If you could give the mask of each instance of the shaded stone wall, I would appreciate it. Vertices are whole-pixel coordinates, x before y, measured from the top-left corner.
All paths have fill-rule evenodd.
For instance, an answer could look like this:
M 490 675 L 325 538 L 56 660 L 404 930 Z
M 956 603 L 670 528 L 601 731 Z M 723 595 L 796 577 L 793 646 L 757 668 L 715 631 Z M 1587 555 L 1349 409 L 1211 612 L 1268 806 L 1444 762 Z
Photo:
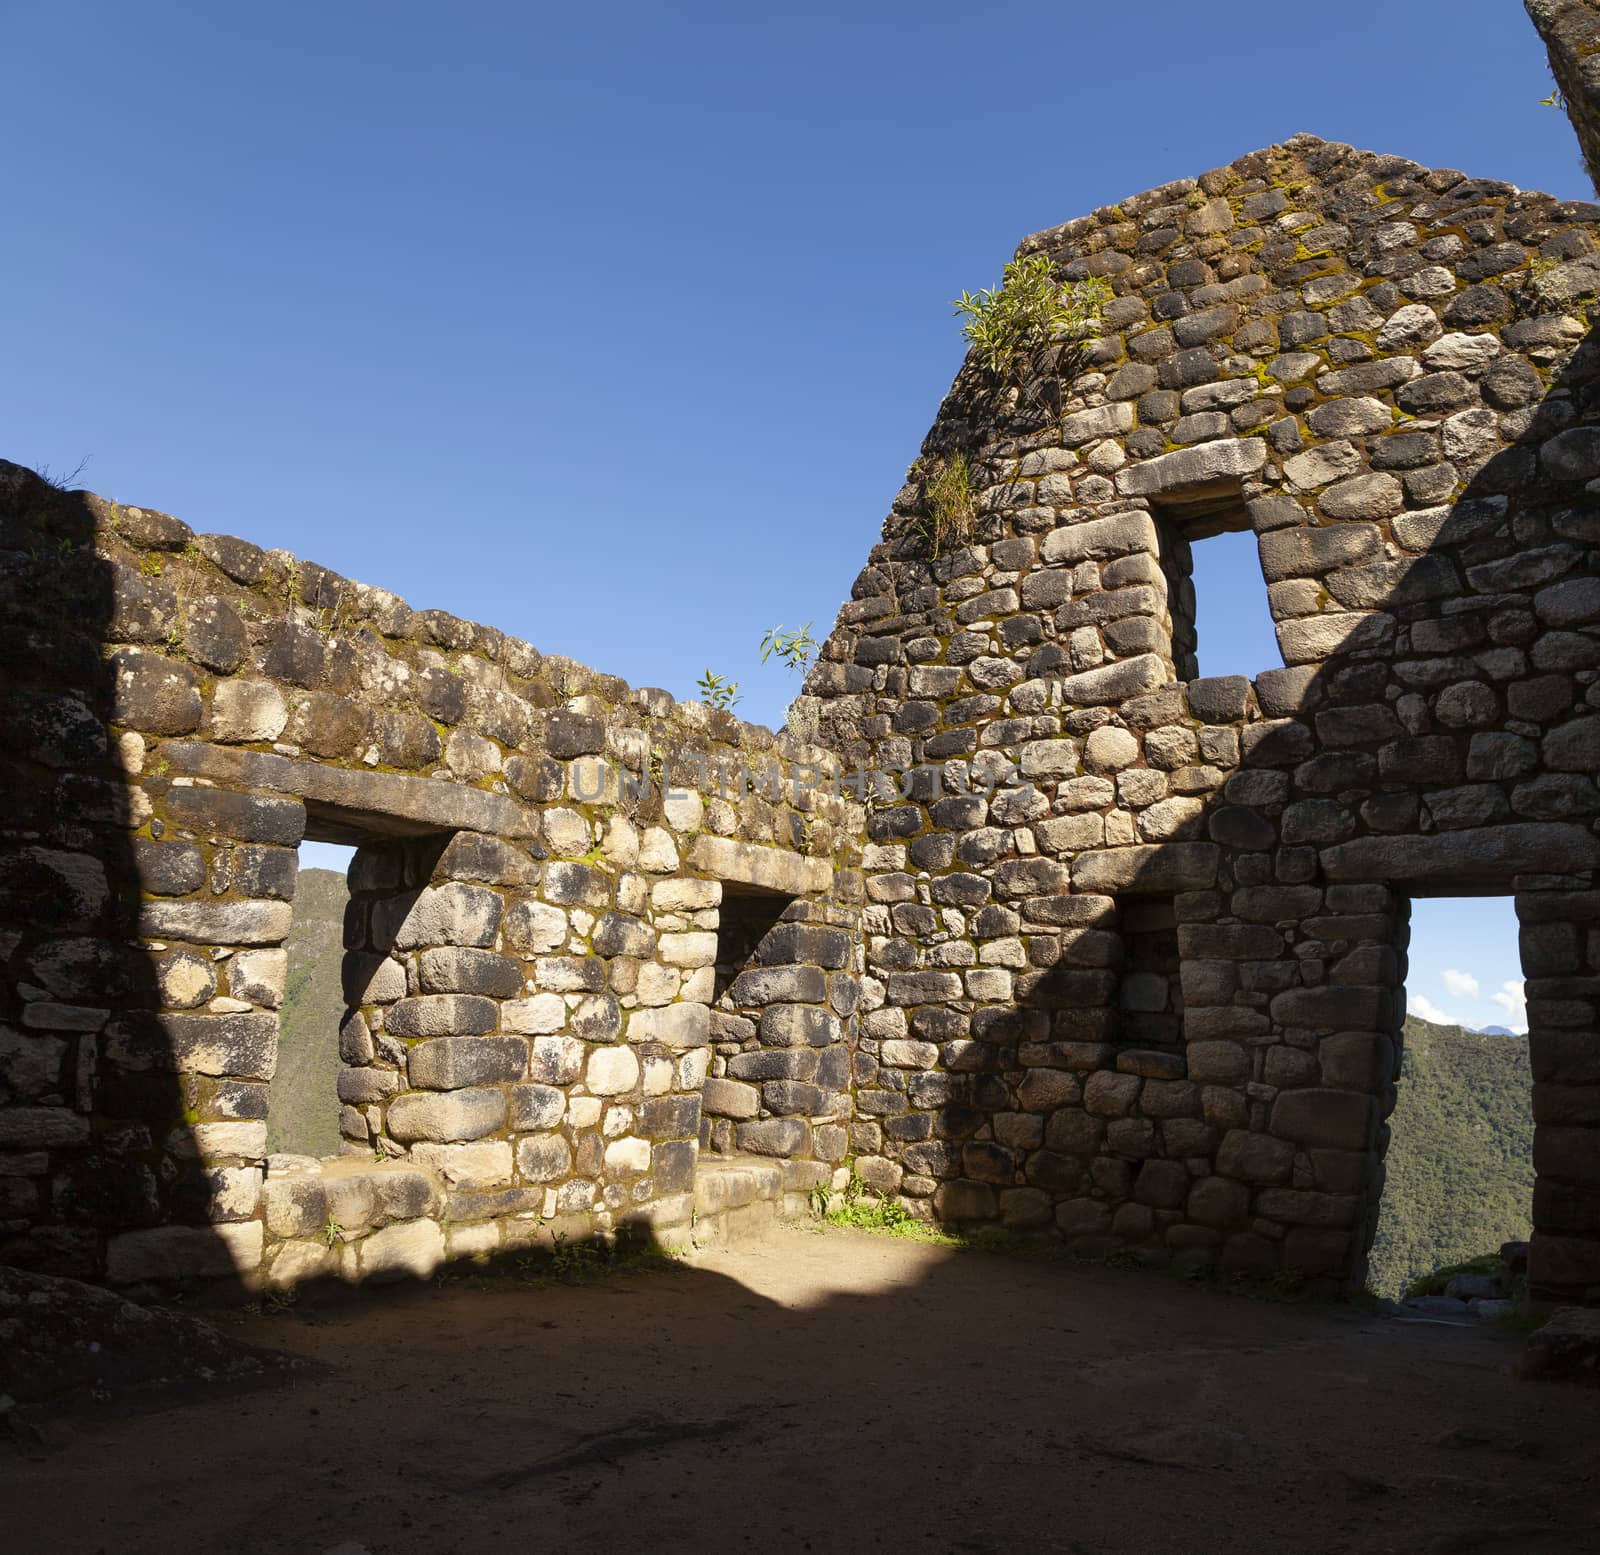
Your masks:
M 15 466 L 0 466 L 8 715 L 20 737 L 4 757 L 6 800 L 0 861 L 0 1258 L 117 1281 L 236 1271 L 275 1281 L 427 1270 L 448 1256 L 638 1224 L 653 1231 L 690 1223 L 707 1071 L 803 1040 L 816 1065 L 806 1087 L 762 1086 L 726 1146 L 782 1159 L 787 1190 L 800 1198 L 840 1160 L 845 1048 L 854 1007 L 860 808 L 814 784 L 827 753 L 657 690 L 641 689 L 242 540 L 199 534 L 167 515 L 55 490 Z M 264 1157 L 298 843 L 305 836 L 356 843 L 343 979 L 350 1008 L 339 1032 L 342 1162 Z M 759 893 L 770 909 L 761 936 L 741 946 L 734 1004 L 711 1025 L 723 890 Z
M 1600 4 L 1595 0 L 1525 0 L 1525 8 L 1547 47 L 1551 68 L 1576 133 L 1591 181 L 1600 194 Z
M 1541 1180 L 1532 1268 L 1536 1289 L 1568 1295 L 1600 1290 L 1600 1086 L 1592 932 L 1600 807 L 1600 411 L 1589 309 L 1600 294 L 1595 209 L 1302 137 L 1026 240 L 1068 279 L 1104 275 L 1115 288 L 1098 341 L 1037 353 L 1024 388 L 998 388 L 965 366 L 808 682 L 826 740 L 852 761 L 938 769 L 923 793 L 868 816 L 866 954 L 854 1143 L 864 1172 L 944 1220 L 991 1221 L 1243 1269 L 1293 1267 L 1330 1282 L 1359 1286 L 1375 1218 L 1398 1059 L 1409 895 L 1489 890 L 1515 894 L 1524 924 Z M 1251 679 L 1194 679 L 1189 547 L 1222 528 L 1254 531 L 1284 663 Z M 979 472 L 971 542 L 932 557 L 921 525 L 927 478 L 959 452 Z

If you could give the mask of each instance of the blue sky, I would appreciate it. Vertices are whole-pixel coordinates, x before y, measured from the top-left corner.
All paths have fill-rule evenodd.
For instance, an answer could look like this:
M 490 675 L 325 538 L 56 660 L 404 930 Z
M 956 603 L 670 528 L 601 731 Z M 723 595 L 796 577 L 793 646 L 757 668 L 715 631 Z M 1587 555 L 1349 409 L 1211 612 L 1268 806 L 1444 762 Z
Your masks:
M 4 456 L 69 472 L 102 493 L 298 554 L 681 696 L 708 665 L 744 685 L 743 714 L 777 724 L 794 684 L 756 651 L 768 626 L 831 623 L 962 354 L 950 298 L 992 282 L 1022 235 L 1304 130 L 1573 197 L 1586 193 L 1570 129 L 1538 101 L 1550 88 L 1539 42 L 1512 0 L 1416 0 L 1347 26 L 1314 7 L 1278 7 L 1261 27 L 1219 25 L 1214 11 L 1166 0 L 1140 8 L 819 1 L 802 7 L 342 4 L 247 7 L 58 3 L 0 8 L 0 43 L 12 65 L 0 111 L 8 158 L 7 369 L 0 382 Z M 1277 662 L 1271 640 L 1244 610 L 1260 580 L 1210 576 L 1200 556 L 1196 583 L 1227 608 L 1202 614 L 1202 669 L 1249 671 Z

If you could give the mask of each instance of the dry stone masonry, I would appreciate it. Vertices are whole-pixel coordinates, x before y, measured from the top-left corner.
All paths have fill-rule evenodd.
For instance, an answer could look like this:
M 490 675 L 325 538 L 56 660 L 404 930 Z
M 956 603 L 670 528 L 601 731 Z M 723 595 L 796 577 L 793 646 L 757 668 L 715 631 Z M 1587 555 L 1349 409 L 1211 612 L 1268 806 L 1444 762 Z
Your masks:
M 1398 1063 L 1409 897 L 1491 891 L 1516 895 L 1529 997 L 1539 1180 L 1531 1281 L 1545 1295 L 1600 1294 L 1600 890 L 1600 790 L 1600 362 L 1588 315 L 1600 292 L 1595 210 L 1302 137 L 1026 240 L 1069 280 L 1102 275 L 1115 289 L 1097 342 L 1038 355 L 1032 385 L 999 395 L 968 362 L 807 685 L 826 741 L 851 763 L 924 770 L 922 790 L 876 804 L 867 821 L 864 981 L 852 1144 L 862 1176 L 939 1219 L 1057 1232 L 1073 1242 L 1359 1284 L 1377 1210 Z M 1254 531 L 1284 663 L 1251 678 L 1196 679 L 1190 546 L 1226 528 Z M 981 475 L 971 543 L 933 558 L 923 537 L 927 475 L 961 453 Z
M 849 1112 L 847 1027 L 858 995 L 859 806 L 815 783 L 828 753 L 657 691 L 644 690 L 240 540 L 198 534 L 170 516 L 55 490 L 16 466 L 3 466 L 8 705 L 23 736 L 4 759 L 8 799 L 0 894 L 7 979 L 0 1037 L 0 1257 L 121 1283 L 236 1270 L 266 1282 L 429 1272 L 445 1258 L 615 1231 L 681 1235 L 694 1219 L 699 1148 L 773 1162 L 710 1173 L 701 1187 L 707 1215 L 803 1198 L 845 1158 Z M 351 868 L 340 1051 L 342 1159 L 264 1157 L 299 842 L 306 836 L 360 844 Z
M 1037 352 L 1025 383 L 1004 388 L 964 366 L 782 735 L 605 675 L 298 560 L 0 467 L 6 803 L 0 831 L 0 1260 L 121 1283 L 229 1272 L 258 1285 L 431 1273 L 442 1261 L 581 1235 L 729 1235 L 852 1175 L 922 1215 L 1233 1270 L 1299 1271 L 1325 1290 L 1359 1289 L 1378 1209 L 1399 1057 L 1410 899 L 1483 890 L 1515 896 L 1528 996 L 1538 1179 L 1528 1277 L 1536 1297 L 1600 1300 L 1600 354 L 1590 321 L 1600 290 L 1599 210 L 1302 136 L 1027 239 L 1067 279 L 1104 277 L 1112 291 L 1097 338 Z M 339 1044 L 342 1157 L 264 1155 L 298 842 L 354 841 Z M 1250 679 L 1198 677 L 1190 547 L 1225 529 L 1254 532 L 1283 660 Z M 937 555 L 928 542 L 928 483 L 959 454 L 979 476 L 971 533 Z

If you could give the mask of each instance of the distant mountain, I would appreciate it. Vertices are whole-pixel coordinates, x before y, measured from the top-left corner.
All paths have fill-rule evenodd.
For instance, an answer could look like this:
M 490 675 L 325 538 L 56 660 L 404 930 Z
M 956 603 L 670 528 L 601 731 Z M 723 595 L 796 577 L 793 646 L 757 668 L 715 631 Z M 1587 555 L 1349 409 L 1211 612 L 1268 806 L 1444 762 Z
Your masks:
M 1502 1242 L 1529 1236 L 1533 1182 L 1530 1066 L 1526 1041 L 1504 1041 L 1511 1032 L 1477 1033 L 1407 1017 L 1404 1027 L 1404 1058 L 1396 1108 L 1388 1121 L 1391 1133 L 1386 1180 L 1369 1278 L 1373 1290 L 1393 1298 L 1412 1280 L 1442 1265 L 1496 1249 Z
M 339 1069 L 338 1029 L 344 1010 L 341 982 L 344 909 L 349 896 L 344 874 L 316 868 L 299 871 L 289 940 L 286 994 L 281 1013 L 279 1055 L 272 1086 L 268 1120 L 268 1149 L 320 1156 L 340 1153 L 336 1086 Z
M 1467 1028 L 1472 1034 L 1502 1037 L 1513 1037 L 1522 1035 L 1498 1024 L 1485 1027 L 1479 1028 Z

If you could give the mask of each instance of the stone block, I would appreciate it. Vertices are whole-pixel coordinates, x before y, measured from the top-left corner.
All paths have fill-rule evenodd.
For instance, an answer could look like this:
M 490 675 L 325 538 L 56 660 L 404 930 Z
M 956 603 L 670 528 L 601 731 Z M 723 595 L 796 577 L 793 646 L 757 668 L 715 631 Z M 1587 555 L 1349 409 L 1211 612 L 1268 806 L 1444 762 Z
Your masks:
M 1354 1029 L 1371 1031 L 1387 1027 L 1392 994 L 1384 987 L 1330 984 L 1312 988 L 1290 989 L 1271 997 L 1270 1010 L 1272 1021 L 1280 1026 L 1344 1030 Z
M 394 1224 L 373 1233 L 356 1244 L 360 1278 L 364 1281 L 384 1283 L 410 1279 L 429 1280 L 445 1257 L 444 1233 L 438 1223 L 430 1219 L 418 1219 Z
M 350 1006 L 392 1002 L 403 999 L 406 993 L 405 966 L 387 955 L 347 952 L 342 961 L 341 974 L 344 998 Z
M 1222 1228 L 1241 1224 L 1246 1220 L 1249 1206 L 1249 1189 L 1242 1183 L 1220 1176 L 1209 1176 L 1195 1180 L 1189 1188 L 1186 1204 L 1186 1214 L 1192 1220 L 1209 1227 Z
M 1220 1176 L 1248 1183 L 1273 1185 L 1288 1183 L 1292 1172 L 1296 1148 L 1289 1140 L 1236 1128 L 1228 1131 L 1224 1136 L 1217 1154 L 1216 1169 Z
M 384 1019 L 385 1030 L 393 1036 L 411 1038 L 425 1037 L 470 1036 L 493 1031 L 498 1023 L 499 1007 L 495 1001 L 478 996 L 458 994 L 428 994 L 403 999 L 388 1009 Z
M 555 1182 L 567 1177 L 572 1169 L 571 1149 L 566 1139 L 561 1134 L 541 1134 L 522 1139 L 516 1146 L 517 1169 L 525 1182 Z
M 1136 891 L 1159 893 L 1207 889 L 1214 883 L 1220 851 L 1214 844 L 1202 842 L 1169 842 L 1117 848 L 1079 854 L 1071 866 L 1073 888 L 1076 892 L 1115 895 Z
M 541 1035 L 559 1032 L 566 1023 L 567 1011 L 566 1004 L 559 994 L 543 993 L 526 998 L 506 1001 L 500 1005 L 500 1021 L 504 1030 L 522 1035 Z
M 1516 873 L 1570 873 L 1600 866 L 1600 843 L 1581 826 L 1563 822 L 1530 822 L 1459 830 L 1437 835 L 1359 838 L 1322 850 L 1320 860 L 1328 878 L 1342 880 L 1462 880 L 1505 879 Z
M 263 1244 L 263 1228 L 259 1220 L 206 1228 L 167 1226 L 113 1235 L 107 1246 L 106 1279 L 113 1285 L 239 1275 L 252 1277 L 260 1266 Z
M 1243 440 L 1223 439 L 1151 458 L 1129 466 L 1118 474 L 1115 485 L 1123 495 L 1172 499 L 1178 497 L 1198 498 L 1216 489 L 1228 490 L 1263 467 L 1268 449 L 1263 439 L 1255 438 Z
M 832 882 L 833 868 L 826 860 L 813 859 L 785 850 L 737 841 L 731 838 L 702 834 L 695 837 L 689 848 L 688 861 L 691 866 L 720 881 L 733 881 L 784 896 L 796 896 L 826 892 Z
M 634 1010 L 628 1016 L 627 1037 L 630 1042 L 659 1042 L 667 1046 L 679 1048 L 702 1046 L 710 1039 L 710 1010 L 706 1005 L 686 1000 L 660 1007 Z
M 506 1099 L 502 1091 L 491 1089 L 466 1089 L 432 1093 L 412 1092 L 401 1095 L 389 1104 L 387 1115 L 388 1132 L 400 1143 L 426 1141 L 440 1143 L 474 1140 L 496 1132 L 505 1125 Z
M 822 1004 L 827 998 L 826 982 L 821 969 L 809 966 L 750 967 L 738 975 L 729 991 L 729 1001 L 736 1006 L 765 1005 L 780 1003 Z
M 203 713 L 196 672 L 184 663 L 144 649 L 124 648 L 112 655 L 112 723 L 123 728 L 154 735 L 182 735 L 198 729 Z
M 578 1079 L 582 1072 L 588 1050 L 581 1040 L 569 1036 L 540 1035 L 531 1040 L 528 1073 L 530 1080 L 546 1085 L 557 1086 L 569 1085 Z
M 705 1082 L 703 1092 L 703 1106 L 706 1113 L 717 1116 L 745 1120 L 757 1118 L 760 1110 L 760 1093 L 754 1085 L 724 1078 L 710 1077 Z
M 133 1012 L 108 1027 L 107 1057 L 128 1069 L 153 1069 L 269 1081 L 275 1071 L 279 1021 L 273 1013 L 231 1014 Z
M 282 732 L 288 720 L 287 702 L 279 688 L 269 681 L 227 679 L 218 682 L 212 700 L 211 734 L 214 739 L 225 742 L 248 743 L 276 740 Z
M 1377 1119 L 1376 1104 L 1373 1097 L 1355 1092 L 1317 1088 L 1282 1092 L 1272 1104 L 1271 1129 L 1277 1137 L 1304 1145 L 1346 1150 L 1363 1150 L 1369 1147 Z
M 421 1167 L 439 1177 L 450 1187 L 477 1190 L 499 1187 L 512 1181 L 513 1154 L 510 1142 L 502 1140 L 481 1140 L 469 1143 L 445 1144 L 419 1143 L 412 1148 L 412 1159 Z
M 521 969 L 516 961 L 487 950 L 456 947 L 440 947 L 423 950 L 418 963 L 420 987 L 425 994 L 461 993 L 502 998 L 514 998 L 522 989 Z
M 520 1080 L 527 1070 L 528 1044 L 519 1036 L 454 1035 L 421 1042 L 409 1049 L 407 1068 L 412 1086 L 431 1090 L 454 1090 L 472 1086 L 485 1086 Z
M 597 1048 L 590 1052 L 586 1067 L 585 1082 L 590 1092 L 598 1096 L 627 1094 L 638 1086 L 640 1077 L 639 1061 L 632 1049 L 625 1046 Z
M 757 1156 L 786 1157 L 795 1155 L 806 1149 L 810 1142 L 810 1127 L 799 1118 L 774 1118 L 738 1123 L 735 1135 L 739 1149 Z

